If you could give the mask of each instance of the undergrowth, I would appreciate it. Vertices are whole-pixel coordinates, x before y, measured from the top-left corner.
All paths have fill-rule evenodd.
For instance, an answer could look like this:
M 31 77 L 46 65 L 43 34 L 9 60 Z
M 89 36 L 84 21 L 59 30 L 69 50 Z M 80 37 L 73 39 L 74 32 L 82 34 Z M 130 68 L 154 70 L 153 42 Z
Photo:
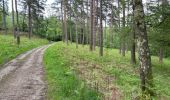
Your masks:
M 16 57 L 18 55 L 34 48 L 42 45 L 48 44 L 48 41 L 44 39 L 37 38 L 33 38 L 30 40 L 26 37 L 21 37 L 21 42 L 19 48 L 18 46 L 15 39 L 14 40 L 13 36 L 9 35 L 0 35 L 0 65 L 1 65 Z
M 66 57 L 62 56 L 66 54 L 63 51 L 65 47 L 62 47 L 57 44 L 47 49 L 44 56 L 44 61 L 46 73 L 46 79 L 48 83 L 48 88 L 47 93 L 48 91 L 47 98 L 49 100 L 100 100 L 100 94 L 95 91 L 95 90 L 88 87 L 87 86 L 79 77 L 77 77 L 74 71 L 71 67 L 70 61 L 64 58 Z
M 115 49 L 104 49 L 104 55 L 103 57 L 99 57 L 99 52 L 97 47 L 96 46 L 96 51 L 90 52 L 89 50 L 89 46 L 84 46 L 79 45 L 79 47 L 77 50 L 75 44 L 70 45 L 72 44 L 67 45 L 62 43 L 63 42 L 58 42 L 52 47 L 47 50 L 44 61 L 46 62 L 47 78 L 49 82 L 49 87 L 52 88 L 48 90 L 52 91 L 48 94 L 53 95 L 62 95 L 63 92 L 58 93 L 61 87 L 62 89 L 67 91 L 67 84 L 63 83 L 57 83 L 61 81 L 62 82 L 66 80 L 64 79 L 68 79 L 68 81 L 77 81 L 76 79 L 72 78 L 68 78 L 68 76 L 64 73 L 69 73 L 74 76 L 76 77 L 79 75 L 75 75 L 73 64 L 76 62 L 77 63 L 81 63 L 82 60 L 93 64 L 94 65 L 99 65 L 103 72 L 104 72 L 114 77 L 116 81 L 113 81 L 113 84 L 120 90 L 123 100 L 130 100 L 136 98 L 137 98 L 141 95 L 140 86 L 140 81 L 138 65 L 139 64 L 133 65 L 130 64 L 130 52 L 126 52 L 126 57 L 122 57 L 119 53 L 119 50 Z M 158 59 L 159 58 L 154 56 L 153 58 L 152 56 L 152 62 L 154 81 L 154 85 L 153 89 L 156 95 L 152 99 L 159 100 L 161 99 L 166 100 L 170 99 L 170 60 L 168 59 L 164 59 L 164 63 L 160 64 Z M 59 73 L 62 75 L 60 80 L 58 75 Z M 76 90 L 80 88 L 78 84 L 76 88 Z M 61 73 L 61 69 L 65 71 Z M 66 87 L 66 88 L 63 89 L 62 87 Z M 63 95 L 67 97 L 69 96 L 65 95 Z M 74 59 L 76 60 L 71 60 Z

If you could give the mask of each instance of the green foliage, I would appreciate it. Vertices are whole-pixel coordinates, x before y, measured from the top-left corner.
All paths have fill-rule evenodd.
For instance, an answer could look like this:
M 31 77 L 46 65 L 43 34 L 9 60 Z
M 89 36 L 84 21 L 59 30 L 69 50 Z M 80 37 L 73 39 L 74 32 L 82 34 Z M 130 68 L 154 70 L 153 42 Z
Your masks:
M 150 28 L 148 32 L 149 36 L 149 43 L 151 51 L 151 54 L 154 55 L 158 55 L 159 54 L 159 50 L 161 46 L 164 50 L 164 57 L 170 57 L 170 52 L 169 54 L 170 46 L 169 48 L 170 41 L 170 37 L 169 39 L 170 35 L 169 33 L 170 31 L 165 31 L 167 30 L 162 31 L 164 30 L 157 28 Z
M 0 12 L 0 28 L 2 28 L 2 12 Z M 1 7 L 0 9 L 1 11 Z
M 104 49 L 104 56 L 99 58 L 98 54 L 99 50 L 100 49 L 96 48 L 96 51 L 90 52 L 88 46 L 81 47 L 80 45 L 78 49 L 77 50 L 75 44 L 67 46 L 61 42 L 58 43 L 57 43 L 52 47 L 50 48 L 53 48 L 53 51 L 49 49 L 46 53 L 44 61 L 46 61 L 46 65 L 50 65 L 51 66 L 46 66 L 47 71 L 48 79 L 49 80 L 56 82 L 56 80 L 58 81 L 63 80 L 63 76 L 61 79 L 59 77 L 55 77 L 59 68 L 58 63 L 62 63 L 65 70 L 65 67 L 68 68 L 65 72 L 60 72 L 63 73 L 67 73 L 67 75 L 74 74 L 74 71 L 71 69 L 73 68 L 71 63 L 73 63 L 72 60 L 73 59 L 77 58 L 82 59 L 88 62 L 88 63 L 92 63 L 96 65 L 100 65 L 103 71 L 109 74 L 110 75 L 115 77 L 115 81 L 113 81 L 113 83 L 120 91 L 123 97 L 123 100 L 131 100 L 133 96 L 135 98 L 141 97 L 140 83 L 139 70 L 137 66 L 137 65 L 131 65 L 130 62 L 130 52 L 129 54 L 128 52 L 126 57 L 122 57 L 118 52 L 120 51 L 116 49 Z M 170 78 L 169 80 L 170 72 L 169 67 L 170 63 L 169 59 L 165 59 L 163 64 L 159 63 L 158 57 L 153 56 L 152 59 L 153 71 L 154 81 L 154 85 L 153 89 L 155 93 L 156 94 L 154 98 L 157 100 L 161 99 L 160 98 L 160 97 L 165 98 L 170 98 Z M 51 89 L 55 87 L 55 89 L 49 91 L 52 91 L 48 94 L 55 92 L 56 90 L 55 95 L 57 95 L 58 94 L 56 88 L 58 89 L 58 86 L 60 86 L 57 81 L 56 85 L 52 85 L 50 89 Z M 48 75 L 52 72 L 56 74 Z M 50 81 L 49 85 L 54 84 L 53 82 L 51 83 Z M 54 58 L 59 58 L 57 59 L 54 62 Z M 51 64 L 47 62 L 52 62 L 52 66 Z M 137 67 L 134 67 L 132 66 L 136 66 Z M 46 57 L 47 55 L 48 59 Z M 48 69 L 53 69 L 51 70 Z
M 16 56 L 29 50 L 36 47 L 43 45 L 48 43 L 48 41 L 43 39 L 37 38 L 33 38 L 30 40 L 25 37 L 21 37 L 21 43 L 19 47 L 18 46 L 15 39 L 14 40 L 13 36 L 8 35 L 4 36 L 5 35 L 0 35 L 0 65 L 1 65 L 16 57 Z
M 46 33 L 47 39 L 55 41 L 57 41 L 61 40 L 62 32 L 62 25 L 61 21 L 55 19 L 57 18 L 54 16 L 52 16 L 46 19 L 47 23 L 44 24 L 47 24 L 47 29 Z
M 46 77 L 48 84 L 48 94 L 47 98 L 50 100 L 100 100 L 99 95 L 96 91 L 87 87 L 84 82 L 79 79 L 76 75 L 74 71 L 71 66 L 70 61 L 69 61 L 63 57 L 64 53 L 63 50 L 65 50 L 65 49 L 64 45 L 60 43 L 58 46 L 58 43 L 53 46 L 47 49 L 46 53 L 45 51 L 44 61 L 46 73 Z
M 119 32 L 120 41 L 123 41 L 123 39 L 127 42 L 131 42 L 128 40 L 132 37 L 130 37 L 131 35 L 129 34 L 133 34 L 130 32 L 132 32 L 130 27 L 125 27 L 121 28 L 121 30 Z
M 158 3 L 157 1 L 153 1 L 149 3 L 148 4 L 148 10 L 149 10 L 146 17 L 146 21 L 149 27 L 148 29 L 149 39 L 149 43 L 152 55 L 158 55 L 158 54 L 160 47 L 163 48 L 164 52 L 164 57 L 170 57 L 170 52 L 169 54 L 170 46 L 169 48 L 170 42 L 170 36 L 169 32 L 170 34 L 170 28 L 169 30 L 170 24 L 170 6 L 167 2 L 167 0 L 165 0 L 161 3 L 157 5 L 154 4 Z

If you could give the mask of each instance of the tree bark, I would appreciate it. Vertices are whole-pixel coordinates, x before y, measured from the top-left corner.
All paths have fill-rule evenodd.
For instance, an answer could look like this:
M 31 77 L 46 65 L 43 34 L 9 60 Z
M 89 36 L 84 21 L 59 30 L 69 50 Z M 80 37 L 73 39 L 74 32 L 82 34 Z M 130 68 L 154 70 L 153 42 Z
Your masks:
M 85 24 L 84 19 L 85 21 L 83 13 L 84 11 L 84 7 L 83 0 L 82 0 L 82 4 L 81 7 L 82 5 L 81 12 L 81 29 L 82 39 L 82 43 L 83 47 L 85 43 L 85 38 L 84 25 Z
M 135 32 L 133 30 L 132 34 L 132 38 L 131 51 L 131 64 L 136 64 L 136 49 L 135 36 Z
M 131 64 L 136 64 L 136 44 L 135 40 L 136 36 L 135 29 L 135 21 L 133 20 L 132 31 L 132 35 L 131 36 L 132 40 L 131 45 Z M 133 18 L 134 20 L 134 5 L 133 7 Z
M 100 0 L 100 56 L 103 56 L 103 25 L 102 20 L 103 22 L 102 17 L 102 0 Z
M 112 27 L 114 26 L 110 25 L 110 48 L 114 47 L 113 46 L 113 34 Z M 112 18 L 111 17 L 111 19 L 112 19 Z M 111 22 L 111 24 L 112 24 L 112 23 Z
M 113 46 L 113 6 L 112 4 L 111 10 L 111 16 L 110 20 L 111 18 L 110 29 L 110 48 L 114 47 Z M 112 0 L 112 3 L 114 3 L 114 1 Z
M 70 27 L 70 41 L 72 45 L 72 27 Z
M 164 49 L 163 51 L 163 46 L 160 46 L 159 51 L 159 62 L 162 63 L 163 63 L 163 53 Z M 163 5 L 162 10 L 164 10 L 164 7 L 168 6 L 168 1 L 166 0 L 162 0 L 162 7 Z M 165 14 L 162 14 L 162 19 L 165 19 Z M 158 2 L 159 2 L 159 1 L 158 0 Z
M 72 25 L 70 25 L 70 41 L 72 45 Z M 70 14 L 70 22 L 72 20 L 71 13 Z M 71 6 L 71 2 L 70 0 L 70 4 Z
M 93 50 L 95 50 L 96 46 L 96 31 L 97 25 L 97 21 L 96 10 L 97 12 L 96 0 L 93 0 Z
M 93 4 L 94 0 L 91 0 L 91 5 L 90 3 L 91 8 L 90 6 L 91 10 L 91 13 L 90 11 L 91 15 L 91 34 L 90 37 L 91 35 L 90 40 L 90 51 L 93 51 L 93 19 L 94 21 L 93 16 L 94 16 L 93 13 Z
M 122 33 L 123 34 L 123 37 L 122 37 L 122 56 L 125 56 L 125 52 L 126 52 L 125 35 L 124 34 L 125 34 L 124 32 Z M 127 5 L 125 3 L 123 3 L 123 28 L 125 28 L 125 24 L 127 23 L 125 22 L 126 20 L 125 20 L 125 6 Z M 125 2 L 125 1 L 124 1 Z
M 19 21 L 18 8 L 17 6 L 18 4 L 17 0 L 15 0 L 15 4 L 16 16 L 17 23 L 16 28 L 16 32 L 17 40 L 17 44 L 20 45 L 20 40 L 19 27 Z
M 163 49 L 164 48 L 160 47 L 159 54 L 159 62 L 162 63 L 163 63 Z
M 77 25 L 77 19 L 76 21 L 76 48 L 78 48 L 78 38 Z
M 147 34 L 145 21 L 144 18 L 145 17 L 143 7 L 142 0 L 133 0 L 134 12 L 135 29 L 135 33 L 139 34 L 138 35 L 137 41 L 138 47 L 139 51 L 138 49 L 139 59 L 140 72 L 141 84 L 141 88 L 142 92 L 146 94 L 147 95 L 153 95 L 153 91 L 151 89 L 153 86 L 152 82 L 153 80 L 152 72 L 151 59 L 150 52 L 148 44 Z
M 61 14 L 62 26 L 62 40 L 64 43 L 65 39 L 64 26 L 63 13 L 63 1 L 61 1 Z
M 68 39 L 67 26 L 67 0 L 64 0 L 64 29 L 65 37 L 65 41 L 67 44 L 68 46 Z
M 90 25 L 89 19 L 89 15 L 88 17 L 89 11 L 88 7 L 89 3 L 89 0 L 87 0 L 87 7 L 86 5 L 87 9 L 86 7 L 87 12 L 87 16 L 85 17 L 87 17 L 86 21 L 87 25 L 86 38 L 86 44 L 89 44 L 89 31 L 90 33 L 89 28 L 89 23 Z
M 17 25 L 16 26 L 17 30 L 17 34 L 18 36 L 19 26 L 19 20 L 18 9 L 17 4 L 18 6 L 17 1 L 18 0 L 15 0 L 15 5 L 16 15 Z
M 81 40 L 80 42 L 83 46 L 84 44 L 84 32 L 83 25 L 81 25 L 81 33 L 80 38 Z M 82 23 L 81 22 L 81 24 L 82 24 Z
M 107 42 L 107 15 L 105 18 L 105 28 L 104 37 L 104 41 L 105 43 L 104 44 L 108 43 Z
M 6 11 L 5 6 L 5 1 L 3 0 L 3 29 L 5 30 L 4 34 L 7 35 L 7 31 L 6 20 L 6 13 L 5 9 Z
M 100 30 L 99 32 L 100 22 L 97 20 L 100 20 L 98 16 L 98 11 L 100 11 L 100 9 L 98 9 L 98 6 L 101 6 L 97 4 L 101 1 L 97 0 L 96 1 L 96 6 L 95 9 L 96 7 L 95 11 L 96 15 L 95 13 L 96 19 L 95 17 L 96 21 L 95 24 L 96 28 L 95 26 L 95 34 L 96 32 L 95 36 L 96 34 L 95 39 L 96 39 L 95 42 L 95 46 L 99 46 L 100 45 L 99 41 L 99 37 L 100 33 L 99 34 Z
M 13 28 L 13 32 L 14 38 L 16 38 L 15 25 L 15 19 L 14 15 L 15 17 L 14 12 L 14 0 L 11 0 L 12 4 L 12 20 Z
M 118 16 L 118 28 L 120 32 L 120 26 L 121 28 L 120 21 L 121 21 L 120 18 L 120 0 L 118 0 L 118 7 L 119 11 Z M 123 53 L 121 52 L 122 50 L 122 42 L 120 38 L 120 40 L 119 47 L 120 45 L 119 50 L 119 54 Z
M 28 3 L 29 1 L 28 8 L 28 20 L 29 30 L 29 34 L 28 35 L 29 39 L 31 39 L 32 33 L 32 21 L 31 8 L 31 4 L 29 0 Z

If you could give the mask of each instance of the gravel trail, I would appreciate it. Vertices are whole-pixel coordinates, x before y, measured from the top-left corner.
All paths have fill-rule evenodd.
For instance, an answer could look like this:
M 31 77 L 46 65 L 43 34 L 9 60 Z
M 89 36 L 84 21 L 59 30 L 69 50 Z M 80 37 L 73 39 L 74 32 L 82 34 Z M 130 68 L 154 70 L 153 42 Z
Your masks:
M 47 46 L 43 46 L 29 51 L 19 56 L 15 59 L 4 65 L 2 69 L 0 71 L 0 100 L 45 100 L 46 89 L 46 85 L 44 81 L 44 77 L 43 60 L 43 56 L 44 52 L 49 46 L 48 44 Z

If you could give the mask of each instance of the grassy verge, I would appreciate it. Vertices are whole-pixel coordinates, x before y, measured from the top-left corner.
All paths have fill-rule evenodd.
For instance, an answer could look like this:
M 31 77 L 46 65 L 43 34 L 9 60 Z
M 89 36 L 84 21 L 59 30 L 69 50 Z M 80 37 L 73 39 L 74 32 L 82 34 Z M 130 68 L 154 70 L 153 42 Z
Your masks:
M 85 69 L 89 69 L 89 66 L 93 65 L 92 67 L 100 66 L 96 68 L 98 69 L 102 69 L 102 71 L 112 76 L 115 80 L 112 81 L 116 88 L 117 86 L 120 91 L 122 96 L 122 100 L 130 100 L 139 96 L 141 92 L 140 89 L 140 84 L 139 73 L 137 65 L 131 65 L 130 62 L 130 53 L 126 53 L 126 57 L 122 57 L 119 53 L 119 51 L 115 49 L 105 49 L 104 55 L 103 57 L 99 57 L 98 52 L 98 47 L 95 52 L 94 50 L 93 52 L 89 52 L 89 46 L 86 46 L 82 47 L 81 44 L 77 50 L 75 44 L 67 46 L 61 42 L 57 42 L 54 46 L 47 50 L 45 57 L 47 74 L 47 78 L 49 82 L 49 97 L 51 96 L 52 97 L 56 95 L 63 95 L 64 92 L 59 93 L 60 89 L 61 88 L 66 87 L 68 85 L 65 83 L 58 83 L 58 81 L 60 82 L 60 77 L 61 79 L 62 77 L 61 82 L 65 82 L 68 73 L 69 74 L 76 76 L 75 77 L 80 75 L 75 74 L 73 70 L 77 70 L 80 67 L 82 67 L 82 61 L 84 61 L 88 63 L 83 65 Z M 160 98 L 164 100 L 166 100 L 170 99 L 170 60 L 168 59 L 164 59 L 164 63 L 162 64 L 159 63 L 158 57 L 152 57 L 152 63 L 154 79 L 154 86 L 153 90 L 154 90 L 156 94 L 155 98 L 156 100 L 160 100 Z M 77 80 L 71 78 L 67 78 L 72 82 Z M 83 78 L 87 81 L 92 81 L 87 78 Z M 63 72 L 59 71 L 59 70 L 63 69 L 64 71 Z M 81 87 L 76 87 L 77 90 Z M 101 74 L 96 74 L 96 76 L 100 75 Z M 98 70 L 93 70 L 96 71 L 101 72 Z M 97 81 L 102 83 L 104 83 L 101 81 Z M 64 91 L 66 89 L 65 88 L 62 90 Z M 65 95 L 64 96 L 68 97 L 69 96 Z M 74 67 L 77 66 L 79 67 Z M 62 75 L 64 76 L 59 76 Z
M 30 41 L 29 39 L 25 37 L 21 37 L 21 43 L 19 47 L 18 46 L 15 39 L 14 40 L 13 36 L 8 35 L 4 36 L 6 35 L 0 35 L 0 65 L 1 65 L 16 57 L 18 55 L 36 47 L 47 44 L 48 42 L 47 40 L 38 38 L 32 38 Z
M 48 82 L 48 100 L 98 100 L 100 99 L 99 94 L 95 91 L 91 89 L 86 87 L 85 83 L 78 78 L 75 74 L 75 72 L 71 69 L 71 65 L 69 61 L 63 56 L 64 54 L 63 50 L 64 50 L 65 47 L 60 46 L 57 44 L 53 46 L 47 49 L 47 50 L 45 53 L 44 60 L 46 72 L 46 78 Z

